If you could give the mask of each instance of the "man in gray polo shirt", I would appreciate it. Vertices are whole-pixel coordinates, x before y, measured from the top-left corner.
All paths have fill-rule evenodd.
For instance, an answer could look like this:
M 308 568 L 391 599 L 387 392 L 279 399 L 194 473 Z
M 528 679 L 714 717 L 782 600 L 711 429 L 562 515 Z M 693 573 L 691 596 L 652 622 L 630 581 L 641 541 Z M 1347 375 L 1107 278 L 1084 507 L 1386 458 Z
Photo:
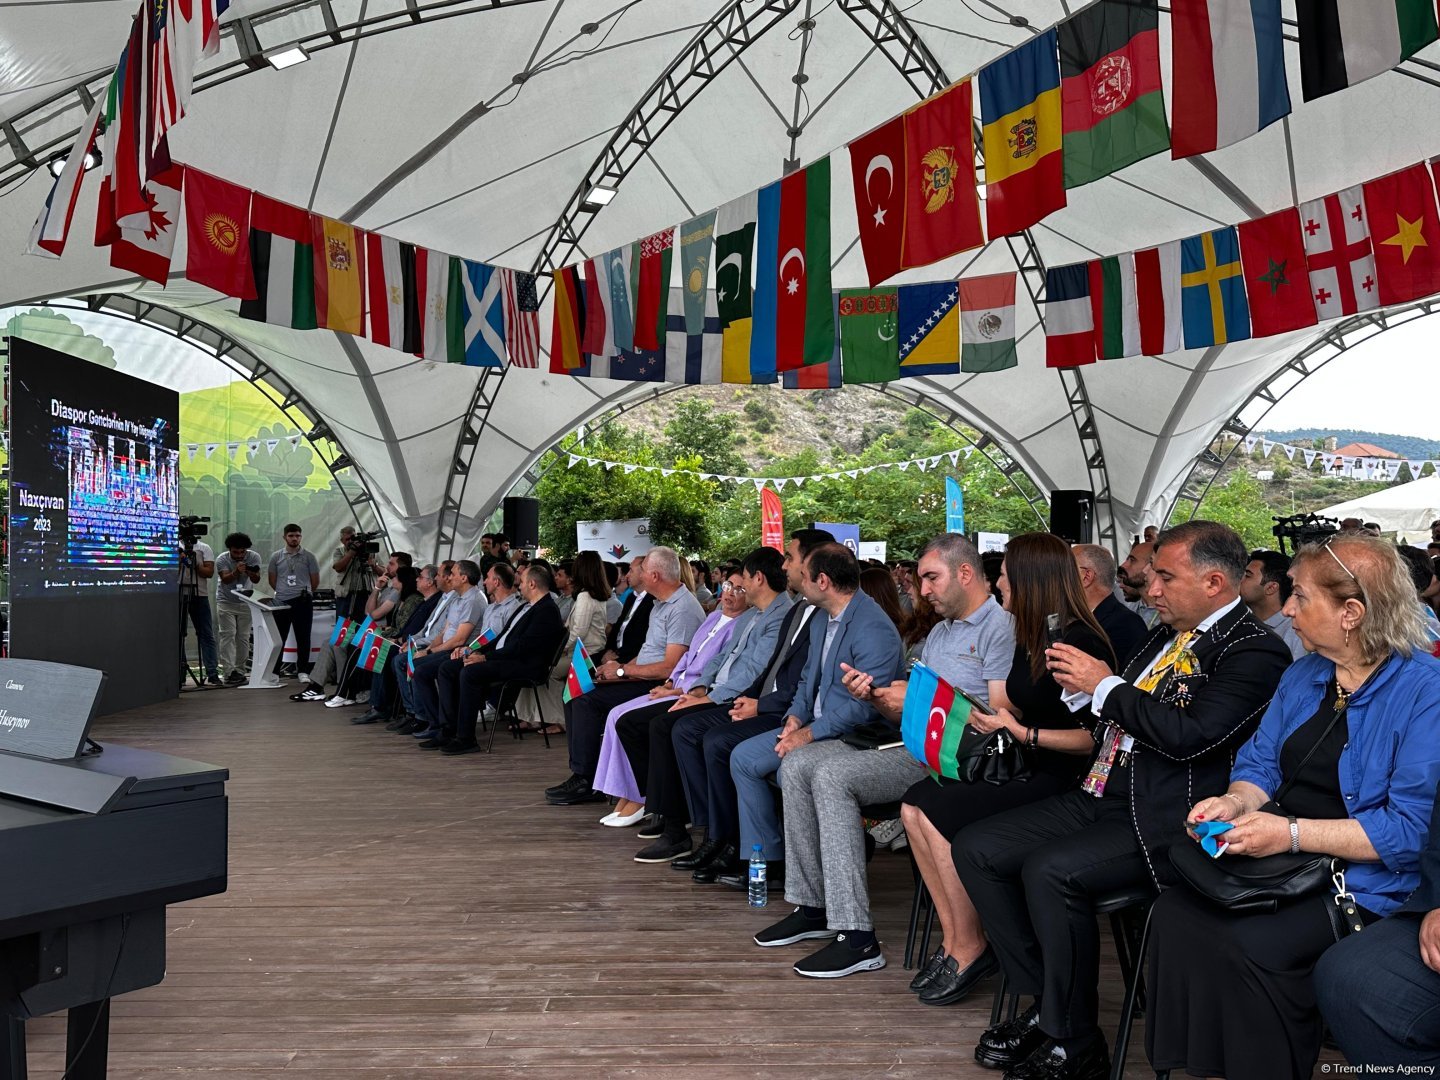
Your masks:
M 839 935 L 836 941 L 793 966 L 798 975 L 829 979 L 886 966 L 873 930 L 866 882 L 864 833 L 859 807 L 897 801 L 926 771 L 903 746 L 878 751 L 860 750 L 834 739 L 813 742 L 788 754 L 780 766 L 780 782 L 785 795 L 786 900 L 798 906 L 796 912 L 756 936 L 757 945 L 770 946 Z M 1012 618 L 991 597 L 978 551 L 963 535 L 946 533 L 928 542 L 917 565 L 921 591 L 943 618 L 927 636 L 920 661 L 950 683 L 988 703 L 991 692 L 1001 690 L 1013 662 L 1015 642 Z M 844 686 L 858 699 L 870 702 L 881 716 L 898 725 L 908 684 L 902 679 L 877 688 L 869 674 L 844 666 Z

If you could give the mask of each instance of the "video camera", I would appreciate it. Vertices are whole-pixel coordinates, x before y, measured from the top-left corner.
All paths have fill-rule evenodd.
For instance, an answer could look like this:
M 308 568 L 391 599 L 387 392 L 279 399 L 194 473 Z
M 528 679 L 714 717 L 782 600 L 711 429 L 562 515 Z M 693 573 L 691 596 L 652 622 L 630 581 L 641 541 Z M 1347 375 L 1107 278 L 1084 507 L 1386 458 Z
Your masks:
M 179 538 L 181 543 L 187 551 L 191 550 L 198 538 L 207 535 L 210 516 L 181 515 L 178 522 Z
M 1276 523 L 1271 531 L 1280 542 L 1282 553 L 1285 549 L 1285 543 L 1289 541 L 1292 553 L 1305 544 L 1322 542 L 1340 531 L 1340 522 L 1332 518 L 1322 517 L 1314 513 L 1300 515 L 1276 516 L 1271 519 Z
M 380 534 L 376 532 L 355 533 L 348 542 L 347 547 L 353 552 L 364 555 L 373 555 L 379 553 L 380 547 L 375 541 Z

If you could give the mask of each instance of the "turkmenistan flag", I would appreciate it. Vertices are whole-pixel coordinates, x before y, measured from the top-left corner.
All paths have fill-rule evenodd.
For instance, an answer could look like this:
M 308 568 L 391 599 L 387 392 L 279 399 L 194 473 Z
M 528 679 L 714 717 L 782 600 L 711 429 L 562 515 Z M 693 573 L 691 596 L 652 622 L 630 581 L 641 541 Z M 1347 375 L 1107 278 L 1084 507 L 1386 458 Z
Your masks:
M 256 293 L 256 299 L 242 300 L 239 313 L 243 318 L 299 329 L 316 329 L 314 265 L 311 215 L 303 209 L 275 200 L 257 192 L 252 196 L 250 246 Z
M 882 289 L 846 289 L 839 292 L 838 321 L 843 381 L 848 384 L 880 383 L 893 381 L 899 377 L 899 362 L 897 338 L 898 292 L 896 288 Z
M 775 382 L 774 370 L 756 375 L 751 366 L 751 347 L 753 332 L 753 256 L 758 213 L 758 192 L 751 192 L 720 207 L 717 213 L 714 250 L 717 309 L 722 338 L 722 382 L 729 383 Z
M 956 751 L 971 713 L 970 703 L 950 685 L 927 666 L 917 663 L 911 669 L 902 711 L 901 732 L 904 743 L 917 761 L 927 766 L 932 773 L 958 780 Z
M 1065 187 L 1072 188 L 1084 185 L 1169 148 L 1170 142 L 1164 107 L 1159 60 L 1158 13 L 1156 0 L 1099 0 L 1059 26 Z
M 1340 90 L 1387 71 L 1437 39 L 1436 10 L 1431 0 L 1302 0 L 1297 6 L 1303 96 L 1306 101 Z

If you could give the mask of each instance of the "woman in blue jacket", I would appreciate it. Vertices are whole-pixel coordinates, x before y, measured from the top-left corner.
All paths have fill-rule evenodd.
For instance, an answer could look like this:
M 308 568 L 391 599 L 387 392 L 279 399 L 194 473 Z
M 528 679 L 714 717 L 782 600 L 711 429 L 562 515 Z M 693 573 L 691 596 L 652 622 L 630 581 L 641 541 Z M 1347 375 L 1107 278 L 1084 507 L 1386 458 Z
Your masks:
M 1338 856 L 1346 862 L 1345 882 L 1369 923 L 1396 910 L 1419 883 L 1419 861 L 1440 775 L 1440 663 L 1430 657 L 1407 570 L 1393 547 L 1373 537 L 1343 534 L 1299 551 L 1289 571 L 1295 588 L 1284 610 L 1310 654 L 1299 659 L 1285 674 L 1255 736 L 1240 749 L 1227 793 L 1195 803 L 1186 822 L 1227 821 L 1234 827 L 1219 838 L 1229 845 L 1223 859 L 1303 851 Z M 1182 886 L 1164 893 L 1152 914 L 1147 1048 L 1154 1068 L 1230 1080 L 1309 1078 L 1320 1048 L 1322 1026 L 1311 978 L 1316 961 L 1336 940 L 1323 895 L 1296 900 L 1272 914 L 1230 913 Z M 1280 807 L 1271 802 L 1283 786 Z

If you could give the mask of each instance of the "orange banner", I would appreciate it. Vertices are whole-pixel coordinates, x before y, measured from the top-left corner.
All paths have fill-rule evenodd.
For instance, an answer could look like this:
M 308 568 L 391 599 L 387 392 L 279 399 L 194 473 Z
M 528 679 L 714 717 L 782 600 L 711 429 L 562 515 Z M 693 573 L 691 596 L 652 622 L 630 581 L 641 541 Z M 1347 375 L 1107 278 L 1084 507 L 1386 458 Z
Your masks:
M 761 489 L 762 546 L 771 547 L 783 552 L 786 546 L 783 523 L 783 510 L 778 492 L 768 487 Z

